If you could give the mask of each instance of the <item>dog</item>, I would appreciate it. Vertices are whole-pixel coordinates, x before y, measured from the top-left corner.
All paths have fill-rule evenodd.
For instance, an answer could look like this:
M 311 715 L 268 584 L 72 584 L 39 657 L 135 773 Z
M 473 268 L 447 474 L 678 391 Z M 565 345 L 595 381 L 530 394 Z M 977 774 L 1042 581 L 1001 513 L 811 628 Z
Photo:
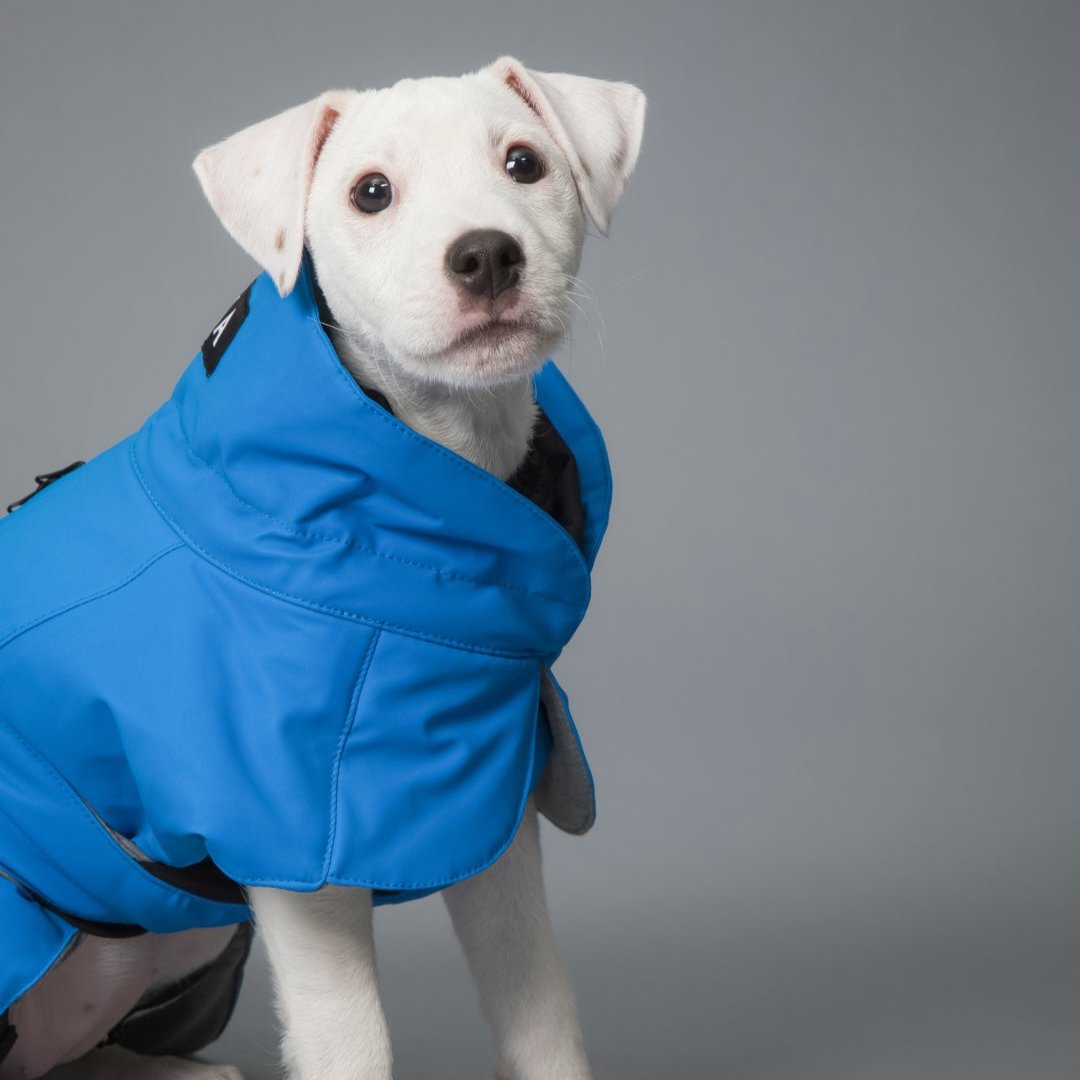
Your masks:
M 538 652 L 556 655 L 587 603 L 587 570 L 606 520 L 602 442 L 546 357 L 567 328 L 588 216 L 604 234 L 638 160 L 646 97 L 632 84 L 534 71 L 508 56 L 461 78 L 407 79 L 380 91 L 331 91 L 240 132 L 198 154 L 194 171 L 225 230 L 262 266 L 263 274 L 212 330 L 189 376 L 198 394 L 229 385 L 247 357 L 252 398 L 233 398 L 228 416 L 258 414 L 260 375 L 276 387 L 292 374 L 251 351 L 297 333 L 316 348 L 324 332 L 351 384 L 376 449 L 389 457 L 402 448 L 439 473 L 430 496 L 475 539 L 469 514 L 484 515 L 485 500 L 539 538 L 532 549 L 507 538 L 508 605 L 539 594 L 543 620 L 572 607 Z M 545 767 L 523 743 L 515 777 L 524 798 L 491 837 L 485 865 L 446 869 L 457 834 L 439 834 L 422 855 L 440 868 L 382 888 L 341 882 L 345 872 L 298 884 L 261 884 L 247 871 L 236 895 L 208 856 L 209 883 L 177 878 L 187 861 L 157 860 L 101 814 L 85 844 L 109 841 L 149 880 L 170 885 L 170 904 L 204 904 L 206 914 L 181 930 L 144 932 L 73 914 L 11 865 L 19 860 L 0 842 L 0 885 L 10 890 L 9 919 L 30 918 L 52 951 L 0 1018 L 0 1080 L 26 1080 L 46 1074 L 72 1080 L 235 1080 L 238 1070 L 183 1057 L 215 1037 L 231 1013 L 250 936 L 243 928 L 248 906 L 270 957 L 286 1067 L 296 1080 L 387 1080 L 392 1070 L 391 1046 L 376 979 L 372 916 L 375 904 L 439 891 L 465 952 L 492 1033 L 501 1080 L 584 1080 L 590 1073 L 573 992 L 558 956 L 544 900 L 537 809 L 571 832 L 591 825 L 591 788 L 563 696 L 545 667 L 507 647 L 504 654 L 476 661 L 476 673 L 530 670 L 523 700 L 544 705 Z M 432 642 L 449 626 L 467 639 L 475 581 L 420 566 L 444 601 L 417 615 Z M 9 516 L 11 530 L 43 520 L 105 467 L 92 463 L 69 476 L 38 478 L 52 489 Z M 544 599 L 528 562 L 539 552 L 553 561 L 547 591 L 573 576 L 584 592 Z M 171 1012 L 194 984 L 216 1003 L 210 1016 Z M 16 730 L 9 745 L 43 776 L 55 768 Z M 411 504 L 394 523 L 406 545 L 428 527 Z M 160 563 L 200 544 L 173 521 L 183 539 L 153 556 Z M 456 642 L 455 661 L 487 653 L 472 639 Z M 417 561 L 390 555 L 380 568 L 391 577 Z M 432 811 L 423 819 L 435 835 L 451 814 Z M 338 482 L 346 464 L 336 460 L 316 475 Z M 274 402 L 307 400 L 299 387 L 275 392 Z M 186 1036 L 155 1030 L 183 1014 Z M 328 366 L 318 369 L 334 395 L 346 395 Z M 275 420 L 275 437 L 288 438 L 288 412 Z M 445 501 L 458 482 L 465 507 Z M 364 671 L 372 662 L 378 630 L 365 651 Z M 353 737 L 343 732 L 338 761 Z

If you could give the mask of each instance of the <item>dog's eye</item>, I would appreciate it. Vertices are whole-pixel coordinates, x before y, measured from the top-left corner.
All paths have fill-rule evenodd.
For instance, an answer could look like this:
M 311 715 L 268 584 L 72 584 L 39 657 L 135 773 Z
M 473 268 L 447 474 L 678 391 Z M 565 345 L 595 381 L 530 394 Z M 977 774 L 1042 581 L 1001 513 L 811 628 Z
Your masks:
M 505 167 L 511 178 L 520 183 L 532 184 L 539 180 L 543 174 L 543 165 L 537 152 L 526 146 L 519 145 L 510 148 L 507 153 Z
M 355 207 L 362 212 L 370 214 L 379 212 L 386 209 L 391 204 L 393 192 L 390 181 L 382 173 L 371 173 L 361 178 L 352 189 L 351 200 Z

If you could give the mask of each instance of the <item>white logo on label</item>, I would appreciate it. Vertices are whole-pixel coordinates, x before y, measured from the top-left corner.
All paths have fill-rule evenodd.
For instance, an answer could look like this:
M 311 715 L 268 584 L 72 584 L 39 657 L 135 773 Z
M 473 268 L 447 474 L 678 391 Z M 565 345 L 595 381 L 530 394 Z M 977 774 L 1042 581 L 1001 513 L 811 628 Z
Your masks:
M 216 347 L 221 336 L 230 321 L 233 317 L 236 309 L 234 308 L 228 312 L 228 313 L 214 329 L 211 334 L 211 346 Z

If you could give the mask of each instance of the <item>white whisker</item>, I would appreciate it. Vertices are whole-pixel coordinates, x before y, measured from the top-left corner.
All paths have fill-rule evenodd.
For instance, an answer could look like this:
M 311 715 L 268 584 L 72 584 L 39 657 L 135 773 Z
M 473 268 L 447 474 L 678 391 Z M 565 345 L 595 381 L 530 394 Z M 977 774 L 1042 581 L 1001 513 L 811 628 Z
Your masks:
M 619 288 L 655 270 L 655 264 L 643 269 L 615 283 L 611 287 L 612 289 Z

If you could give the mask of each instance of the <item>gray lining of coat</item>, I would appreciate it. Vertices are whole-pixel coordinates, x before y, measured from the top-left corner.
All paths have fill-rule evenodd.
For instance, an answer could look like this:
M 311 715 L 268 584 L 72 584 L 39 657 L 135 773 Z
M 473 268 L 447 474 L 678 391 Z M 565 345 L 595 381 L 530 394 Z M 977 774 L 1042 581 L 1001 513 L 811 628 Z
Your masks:
M 552 749 L 535 793 L 537 809 L 560 829 L 574 835 L 581 835 L 591 828 L 595 820 L 595 801 L 593 784 L 577 738 L 571 726 L 571 722 L 549 672 L 545 668 L 542 672 L 540 697 L 552 735 Z

